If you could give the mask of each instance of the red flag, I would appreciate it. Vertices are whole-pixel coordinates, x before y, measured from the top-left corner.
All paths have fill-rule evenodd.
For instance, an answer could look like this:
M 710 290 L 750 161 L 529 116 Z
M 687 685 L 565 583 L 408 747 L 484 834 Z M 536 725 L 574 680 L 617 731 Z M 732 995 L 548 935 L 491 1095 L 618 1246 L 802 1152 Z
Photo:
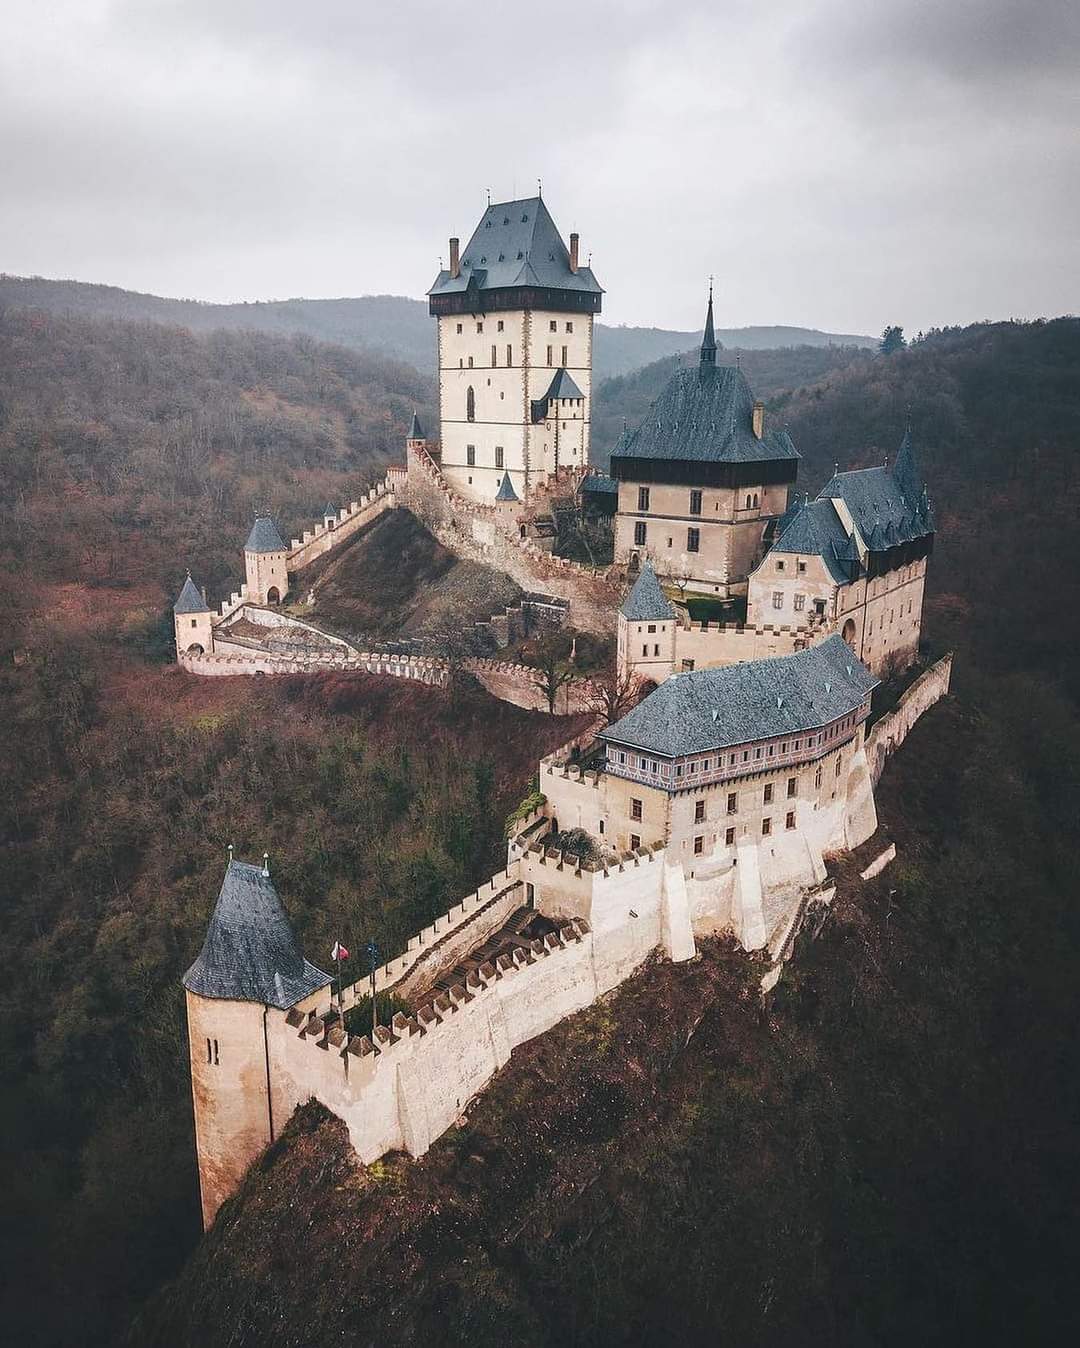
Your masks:
M 349 951 L 338 941 L 336 941 L 332 951 L 332 959 L 336 961 L 345 960 L 349 959 Z

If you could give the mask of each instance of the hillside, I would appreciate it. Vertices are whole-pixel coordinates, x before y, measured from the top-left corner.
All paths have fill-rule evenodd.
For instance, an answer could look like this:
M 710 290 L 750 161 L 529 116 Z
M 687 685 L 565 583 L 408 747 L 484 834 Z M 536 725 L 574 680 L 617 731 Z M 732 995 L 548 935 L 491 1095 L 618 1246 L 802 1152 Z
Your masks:
M 848 878 L 817 942 L 805 937 L 765 1017 L 752 991 L 753 964 L 726 945 L 707 945 L 692 965 L 654 964 L 608 999 L 520 1049 L 460 1128 L 416 1164 L 396 1157 L 366 1169 L 355 1163 L 341 1125 L 316 1105 L 303 1110 L 228 1206 L 179 1280 L 146 1311 L 131 1339 L 137 1345 L 258 1344 L 262 1348 L 324 1344 L 592 1346 L 745 1343 L 760 1345 L 1071 1342 L 1080 1324 L 1070 1286 L 1080 1184 L 1070 1158 L 1077 1105 L 1077 919 L 1064 897 L 1073 863 L 1065 822 L 1080 806 L 1077 774 L 1053 777 L 1080 749 L 1076 712 L 1031 676 L 993 686 L 968 670 L 956 699 L 932 712 L 895 760 L 882 795 L 882 813 L 903 847 L 903 863 L 869 886 Z M 1036 751 L 1048 771 L 1031 774 L 1031 719 L 1043 724 Z
M 63 315 L 116 318 L 182 325 L 197 331 L 252 330 L 287 336 L 297 334 L 406 361 L 428 374 L 435 374 L 435 329 L 425 301 L 386 295 L 321 300 L 297 299 L 234 304 L 215 304 L 143 294 L 105 285 L 0 275 L 0 307 L 29 307 Z M 593 364 L 598 377 L 628 372 L 662 356 L 688 349 L 699 335 L 652 328 L 616 327 L 597 324 Z M 811 329 L 775 327 L 717 330 L 719 341 L 749 349 L 802 343 L 812 345 L 873 345 L 872 338 L 826 333 Z

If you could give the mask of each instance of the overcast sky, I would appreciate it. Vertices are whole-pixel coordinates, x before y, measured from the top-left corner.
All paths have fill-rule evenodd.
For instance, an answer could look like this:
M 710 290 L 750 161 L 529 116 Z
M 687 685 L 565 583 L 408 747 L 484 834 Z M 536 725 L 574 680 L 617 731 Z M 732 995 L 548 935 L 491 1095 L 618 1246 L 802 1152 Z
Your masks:
M 453 233 L 468 239 L 491 188 L 495 200 L 533 194 L 537 177 L 563 235 L 576 228 L 604 288 L 607 321 L 698 328 L 707 276 L 715 273 L 719 324 L 791 323 L 849 332 L 878 332 L 887 321 L 907 327 L 1080 311 L 1080 0 L 667 0 L 538 0 L 534 4 L 393 0 L 4 0 L 0 64 L 0 270 L 105 282 L 161 294 L 219 300 L 389 293 L 423 296 Z

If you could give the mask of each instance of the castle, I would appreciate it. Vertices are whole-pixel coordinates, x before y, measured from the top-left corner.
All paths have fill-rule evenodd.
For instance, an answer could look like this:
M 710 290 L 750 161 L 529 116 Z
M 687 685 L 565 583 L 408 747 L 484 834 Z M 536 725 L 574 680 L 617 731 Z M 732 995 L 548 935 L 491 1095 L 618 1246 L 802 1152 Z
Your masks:
M 740 368 L 717 365 L 711 292 L 698 365 L 677 372 L 640 426 L 620 437 L 607 479 L 589 470 L 592 322 L 603 293 L 539 198 L 489 205 L 463 255 L 451 238 L 450 263 L 428 293 L 439 330 L 440 437 L 428 438 L 414 416 L 404 469 L 287 545 L 270 517 L 257 518 L 245 546 L 245 583 L 215 613 L 189 575 L 173 609 L 179 662 L 193 672 L 216 675 L 356 667 L 440 684 L 449 676 L 445 661 L 366 651 L 281 606 L 306 566 L 394 505 L 412 507 L 450 548 L 503 567 L 574 628 L 616 632 L 616 674 L 639 687 L 637 705 L 605 726 L 600 723 L 539 763 L 539 804 L 509 827 L 505 866 L 361 983 L 334 990 L 331 977 L 304 960 L 268 869 L 230 858 L 201 953 L 184 977 L 203 1216 L 206 1225 L 297 1106 L 314 1096 L 343 1119 L 358 1156 L 368 1163 L 395 1149 L 418 1157 L 451 1125 L 518 1046 L 617 986 L 657 950 L 676 962 L 694 957 L 698 940 L 723 932 L 764 956 L 763 988 L 775 982 L 809 908 L 827 906 L 835 892 L 828 858 L 863 845 L 878 831 L 873 789 L 885 761 L 920 714 L 949 688 L 950 660 L 932 666 L 866 734 L 873 693 L 882 678 L 916 660 L 933 520 L 908 429 L 893 466 L 837 473 L 814 499 L 793 497 L 799 455 L 786 431 L 771 429 Z M 616 493 L 614 564 L 591 570 L 553 555 L 539 525 L 552 491 Z M 408 1007 L 369 1032 L 354 1019 L 370 989 Z M 513 698 L 512 677 L 491 688 Z

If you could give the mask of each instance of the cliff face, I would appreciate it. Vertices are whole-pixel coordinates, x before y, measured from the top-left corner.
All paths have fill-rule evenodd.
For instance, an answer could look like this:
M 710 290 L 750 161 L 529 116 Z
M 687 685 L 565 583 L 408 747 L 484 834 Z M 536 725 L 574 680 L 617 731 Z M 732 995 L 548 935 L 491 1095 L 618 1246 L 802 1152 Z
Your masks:
M 342 1126 L 314 1105 L 300 1112 L 201 1245 L 179 1280 L 147 1307 L 132 1336 L 136 1344 L 514 1344 L 826 1343 L 995 1342 L 1010 1334 L 1032 1341 L 1067 1330 L 1075 1313 L 1063 1291 L 1078 1192 L 1062 1147 L 1079 1091 L 1059 1064 L 1076 1050 L 1075 921 L 1059 898 L 1070 861 L 1046 811 L 1054 786 L 1021 775 L 1032 712 L 1080 751 L 1076 716 L 1047 688 L 1001 690 L 967 671 L 956 696 L 930 711 L 891 762 L 881 785 L 881 809 L 901 859 L 868 884 L 841 862 L 839 896 L 818 939 L 806 936 L 764 1013 L 754 990 L 760 970 L 732 948 L 708 945 L 691 965 L 652 964 L 610 998 L 519 1050 L 461 1127 L 417 1163 L 392 1158 L 365 1169 L 352 1158 Z M 1035 850 L 1013 848 L 1006 823 Z

